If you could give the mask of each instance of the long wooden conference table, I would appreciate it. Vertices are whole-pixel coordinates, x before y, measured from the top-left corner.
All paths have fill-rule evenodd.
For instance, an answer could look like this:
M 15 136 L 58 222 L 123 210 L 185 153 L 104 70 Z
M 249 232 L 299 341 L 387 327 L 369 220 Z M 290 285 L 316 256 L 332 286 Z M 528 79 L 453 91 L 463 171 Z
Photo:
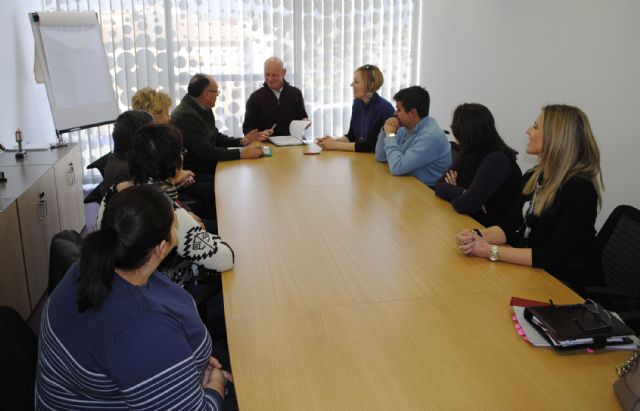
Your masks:
M 218 163 L 215 186 L 220 234 L 235 248 L 235 269 L 223 275 L 227 331 L 237 394 L 241 410 L 515 410 L 619 409 L 611 386 L 616 379 L 615 365 L 622 363 L 630 353 L 612 351 L 560 354 L 549 348 L 534 348 L 515 332 L 509 302 L 512 296 L 562 303 L 582 302 L 579 296 L 542 270 L 462 256 L 454 241 L 457 231 L 478 226 L 470 217 L 460 215 L 414 177 L 395 177 L 370 154 L 327 152 L 317 155 L 302 155 L 307 147 L 272 147 L 273 158 Z

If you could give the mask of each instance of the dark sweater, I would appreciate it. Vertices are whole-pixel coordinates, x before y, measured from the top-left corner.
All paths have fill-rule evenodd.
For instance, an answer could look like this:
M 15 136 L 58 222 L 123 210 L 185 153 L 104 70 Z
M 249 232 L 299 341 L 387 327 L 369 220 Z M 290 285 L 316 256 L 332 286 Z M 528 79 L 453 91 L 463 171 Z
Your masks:
M 223 398 L 213 389 L 201 387 L 201 381 L 211 353 L 211 340 L 204 325 L 199 317 L 192 297 L 184 290 L 157 272 L 150 277 L 146 285 L 134 286 L 115 273 L 109 294 L 100 308 L 79 312 L 76 305 L 77 282 L 79 275 L 79 264 L 74 264 L 51 295 L 44 309 L 41 330 L 36 402 L 37 409 L 72 409 L 76 410 L 121 409 L 146 409 L 159 410 L 174 407 L 191 410 L 210 409 L 221 410 Z
M 229 151 L 228 147 L 241 147 L 240 138 L 229 137 L 219 132 L 215 124 L 215 119 L 211 109 L 204 109 L 188 94 L 183 97 L 181 102 L 172 113 L 170 122 L 179 128 L 183 135 L 186 152 L 184 156 L 184 169 L 191 170 L 197 173 L 207 173 L 212 174 L 218 161 L 235 160 L 240 159 L 240 151 L 235 149 Z
M 243 132 L 246 134 L 255 128 L 261 131 L 270 128 L 276 123 L 273 136 L 286 135 L 290 135 L 289 127 L 291 120 L 300 120 L 308 117 L 304 105 L 304 100 L 301 91 L 284 80 L 283 85 L 279 100 L 265 82 L 262 87 L 251 94 L 246 104 L 246 108 L 245 119 L 243 125 Z
M 374 152 L 379 132 L 387 119 L 393 116 L 395 110 L 391 104 L 376 93 L 375 92 L 369 102 L 365 105 L 363 101 L 359 99 L 355 99 L 352 107 L 352 112 L 349 130 L 346 136 L 350 142 L 355 142 L 355 152 Z
M 438 181 L 435 187 L 435 191 L 438 196 L 452 203 L 454 209 L 460 213 L 468 214 L 485 226 L 495 225 L 509 215 L 521 190 L 521 181 L 522 173 L 516 161 L 500 151 L 494 151 L 485 155 L 479 162 L 477 166 L 463 166 L 459 160 L 450 168 L 458 173 L 457 185 L 452 185 L 445 182 L 444 177 Z
M 557 193 L 553 204 L 538 217 L 530 215 L 527 219 L 531 228 L 528 240 L 524 238 L 525 224 L 523 205 L 531 199 L 532 195 L 520 195 L 511 213 L 499 226 L 507 236 L 507 242 L 514 247 L 532 248 L 532 266 L 544 269 L 562 281 L 578 285 L 591 285 L 598 284 L 594 261 L 595 251 L 595 225 L 598 199 L 597 192 L 590 179 L 582 176 L 574 176 L 566 182 Z M 522 177 L 523 185 L 532 174 L 531 170 Z

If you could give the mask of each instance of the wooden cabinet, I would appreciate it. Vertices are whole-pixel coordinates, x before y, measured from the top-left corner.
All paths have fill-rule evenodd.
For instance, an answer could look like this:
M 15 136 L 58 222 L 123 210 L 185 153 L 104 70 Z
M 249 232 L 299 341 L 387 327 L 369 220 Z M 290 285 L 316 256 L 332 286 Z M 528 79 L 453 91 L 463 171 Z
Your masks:
M 52 237 L 58 232 L 64 229 L 73 229 L 79 232 L 84 228 L 85 220 L 81 177 L 82 169 L 79 146 L 71 143 L 69 147 L 53 150 L 29 152 L 27 158 L 17 161 L 12 153 L 0 153 L 0 168 L 5 174 L 8 182 L 0 183 L 0 304 L 15 307 L 25 319 L 36 307 L 45 293 L 48 286 L 48 273 L 50 245 Z
M 23 318 L 27 318 L 31 311 L 26 281 L 25 272 L 24 261 L 22 257 L 22 252 L 20 230 L 18 221 L 17 206 L 13 201 L 0 215 L 0 260 L 2 263 L 0 270 L 0 304 L 10 306 L 14 308 L 21 314 Z
M 78 232 L 82 231 L 85 224 L 85 216 L 83 200 L 82 175 L 82 166 L 79 145 L 75 145 L 75 147 L 54 165 L 55 184 L 57 195 L 60 225 L 64 229 L 72 229 Z
M 25 263 L 27 282 L 32 310 L 34 309 L 46 291 L 48 284 L 49 249 L 52 237 L 60 230 L 60 224 L 57 195 L 53 169 L 50 169 L 41 177 L 17 199 L 18 211 L 18 217 L 20 224 L 20 230 L 22 238 L 22 249 Z

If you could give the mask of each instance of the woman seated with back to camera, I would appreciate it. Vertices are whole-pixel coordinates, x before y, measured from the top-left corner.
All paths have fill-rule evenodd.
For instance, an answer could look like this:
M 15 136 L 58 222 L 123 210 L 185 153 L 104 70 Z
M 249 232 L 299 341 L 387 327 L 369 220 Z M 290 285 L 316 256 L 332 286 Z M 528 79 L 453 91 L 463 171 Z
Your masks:
M 550 105 L 544 107 L 532 127 L 527 130 L 529 138 L 527 153 L 538 156 L 538 163 L 523 176 L 524 187 L 509 216 L 499 224 L 485 229 L 464 230 L 457 235 L 457 244 L 463 253 L 511 263 L 542 268 L 569 285 L 593 285 L 598 283 L 597 273 L 594 269 L 593 258 L 595 247 L 595 223 L 602 184 L 599 150 L 586 115 L 578 108 L 565 105 Z M 506 242 L 514 247 L 498 247 Z
M 101 220 L 103 211 L 114 194 L 134 185 L 145 184 L 154 184 L 162 187 L 173 201 L 176 208 L 176 212 L 178 235 L 178 243 L 177 252 L 182 257 L 200 264 L 209 269 L 221 272 L 231 269 L 234 262 L 234 256 L 232 248 L 217 235 L 205 229 L 205 224 L 196 216 L 180 206 L 172 179 L 180 170 L 182 166 L 182 135 L 176 127 L 170 124 L 149 124 L 139 129 L 132 138 L 129 157 L 130 180 L 112 186 L 103 199 L 98 214 L 98 227 Z
M 204 219 L 212 222 L 210 228 L 212 232 L 217 232 L 214 192 L 211 181 L 197 181 L 194 171 L 181 169 L 178 174 L 173 180 L 178 190 L 178 196 L 182 202 L 188 204 L 195 214 Z M 161 91 L 156 91 L 149 87 L 144 87 L 136 92 L 132 98 L 132 108 L 149 113 L 153 118 L 153 122 L 157 124 L 169 124 L 169 110 L 172 105 L 171 99 L 169 95 Z
M 453 164 L 441 180 L 436 183 L 435 189 L 436 195 L 451 202 L 457 212 L 469 215 L 484 226 L 495 225 L 509 214 L 520 192 L 522 173 L 516 161 L 517 152 L 506 145 L 496 129 L 494 119 L 488 108 L 483 105 L 474 103 L 465 103 L 455 109 L 451 126 L 452 132 L 460 147 L 460 151 Z
M 379 96 L 377 92 L 383 84 L 384 80 L 382 72 L 376 66 L 367 64 L 355 70 L 351 85 L 353 92 L 354 99 L 349 130 L 345 136 L 337 138 L 326 136 L 315 141 L 324 150 L 335 150 L 365 152 L 374 152 L 379 132 L 387 119 L 393 116 L 395 110 L 387 100 Z
M 122 113 L 118 116 L 113 126 L 112 137 L 114 146 L 113 151 L 106 159 L 103 181 L 100 185 L 100 196 L 104 197 L 108 189 L 113 185 L 129 179 L 129 175 L 128 156 L 132 138 L 134 134 L 140 127 L 153 121 L 153 117 L 148 112 L 137 110 L 130 110 Z
M 194 410 L 222 409 L 226 384 L 232 377 L 211 354 L 211 339 L 196 310 L 193 300 L 189 294 L 155 270 L 176 244 L 176 219 L 172 203 L 164 191 L 157 186 L 145 184 L 133 187 L 115 195 L 105 209 L 100 229 L 88 235 L 83 243 L 80 261 L 71 267 L 46 303 L 42 316 L 36 394 L 36 408 L 86 410 L 111 409 L 146 409 L 155 410 L 175 408 Z

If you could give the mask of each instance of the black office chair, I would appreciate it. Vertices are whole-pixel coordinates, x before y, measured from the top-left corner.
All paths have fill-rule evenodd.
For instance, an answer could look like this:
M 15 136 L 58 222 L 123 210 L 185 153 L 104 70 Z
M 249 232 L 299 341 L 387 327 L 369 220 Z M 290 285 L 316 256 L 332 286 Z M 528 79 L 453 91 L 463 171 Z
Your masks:
M 113 154 L 109 152 L 96 160 L 90 164 L 86 167 L 88 170 L 93 169 L 97 169 L 103 178 L 108 158 Z M 96 203 L 100 203 L 102 199 L 101 191 L 102 181 L 90 192 L 84 200 L 84 204 Z
M 49 273 L 48 294 L 52 293 L 54 289 L 74 262 L 78 260 L 80 256 L 80 249 L 81 235 L 73 230 L 65 230 L 58 233 L 53 237 L 50 248 Z
M 13 308 L 0 306 L 0 410 L 34 410 L 34 396 L 37 367 L 38 341 L 36 336 L 27 324 Z
M 606 308 L 620 313 L 622 317 L 626 317 L 631 326 L 635 323 L 640 327 L 640 316 L 636 320 L 634 311 L 640 312 L 640 210 L 628 205 L 622 205 L 615 208 L 597 235 L 596 242 L 599 255 L 599 264 L 604 286 L 590 287 L 582 287 L 581 294 L 586 297 L 596 300 Z M 635 332 L 640 332 L 640 328 L 634 328 Z

